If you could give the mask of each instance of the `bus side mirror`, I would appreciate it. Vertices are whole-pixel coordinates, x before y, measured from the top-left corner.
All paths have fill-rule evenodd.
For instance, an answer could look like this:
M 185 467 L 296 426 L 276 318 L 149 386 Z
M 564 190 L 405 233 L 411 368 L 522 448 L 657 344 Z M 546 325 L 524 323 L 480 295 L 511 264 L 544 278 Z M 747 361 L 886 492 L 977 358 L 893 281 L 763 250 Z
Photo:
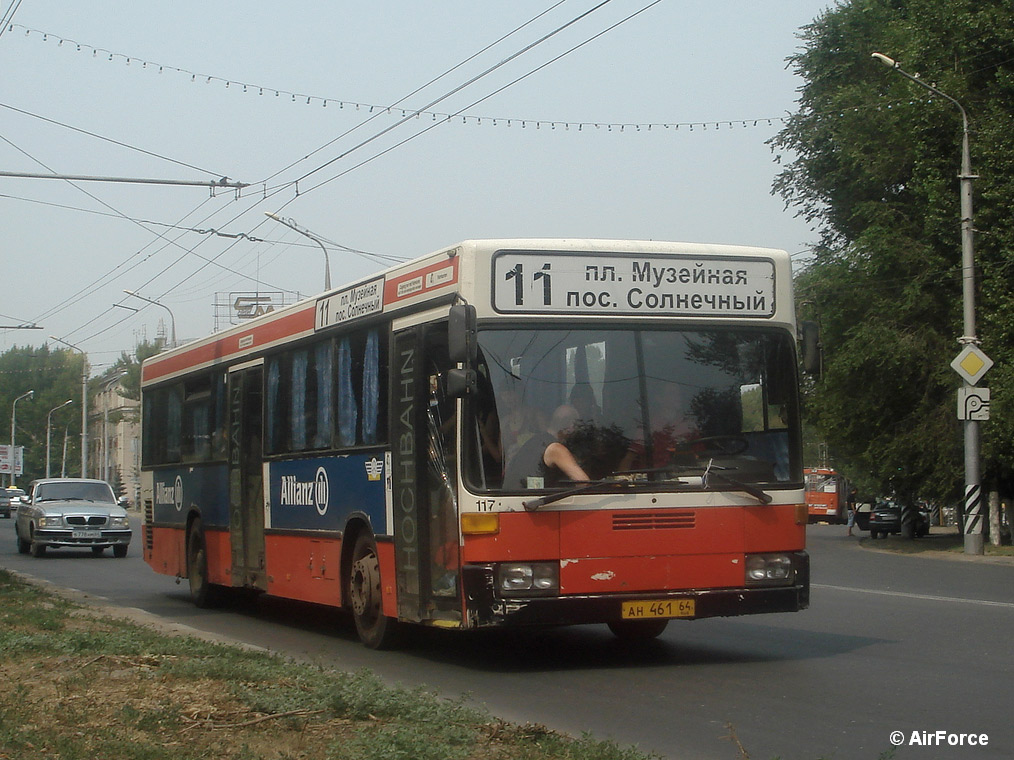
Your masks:
M 805 373 L 820 376 L 822 367 L 821 354 L 820 332 L 818 323 L 811 321 L 803 321 L 801 325 L 801 341 L 802 365 Z
M 456 304 L 450 308 L 448 324 L 448 346 L 450 362 L 457 364 L 461 363 L 468 367 L 474 364 L 477 354 L 476 329 L 476 311 L 474 306 L 469 304 Z

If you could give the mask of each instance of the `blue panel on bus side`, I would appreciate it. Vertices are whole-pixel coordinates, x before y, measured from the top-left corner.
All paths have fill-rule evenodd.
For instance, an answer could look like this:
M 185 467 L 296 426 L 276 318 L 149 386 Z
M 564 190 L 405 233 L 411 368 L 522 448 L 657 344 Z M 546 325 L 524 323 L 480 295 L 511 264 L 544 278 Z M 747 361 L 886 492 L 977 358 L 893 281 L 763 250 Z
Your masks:
M 370 453 L 272 462 L 268 464 L 270 503 L 270 528 L 278 530 L 288 529 L 342 531 L 353 512 L 367 515 L 375 535 L 388 535 L 385 489 L 384 454 Z
M 199 509 L 206 527 L 229 527 L 228 472 L 227 464 L 200 465 L 163 469 L 153 472 L 154 504 L 154 522 L 162 524 L 183 526 L 188 508 L 195 506 Z

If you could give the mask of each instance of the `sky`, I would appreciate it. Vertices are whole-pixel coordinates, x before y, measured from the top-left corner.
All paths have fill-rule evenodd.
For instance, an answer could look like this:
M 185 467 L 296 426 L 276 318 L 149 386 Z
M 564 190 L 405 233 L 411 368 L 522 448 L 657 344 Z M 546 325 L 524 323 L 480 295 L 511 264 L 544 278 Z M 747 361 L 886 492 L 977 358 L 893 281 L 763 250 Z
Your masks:
M 175 330 L 180 343 L 235 324 L 235 299 L 269 293 L 279 304 L 311 296 L 325 289 L 322 244 L 266 216 L 270 212 L 324 242 L 334 287 L 469 238 L 560 237 L 663 240 L 754 245 L 785 249 L 801 261 L 818 235 L 770 190 L 780 166 L 768 143 L 797 106 L 799 80 L 785 60 L 800 48 L 799 30 L 828 8 L 834 0 L 516 0 L 346 1 L 176 0 L 160 3 L 57 0 L 0 0 L 7 23 L 0 39 L 0 173 L 170 181 L 166 184 L 0 176 L 0 350 L 62 340 L 87 353 L 95 374 L 138 343 Z M 224 178 L 245 188 L 210 187 Z M 32 323 L 41 329 L 8 329 Z

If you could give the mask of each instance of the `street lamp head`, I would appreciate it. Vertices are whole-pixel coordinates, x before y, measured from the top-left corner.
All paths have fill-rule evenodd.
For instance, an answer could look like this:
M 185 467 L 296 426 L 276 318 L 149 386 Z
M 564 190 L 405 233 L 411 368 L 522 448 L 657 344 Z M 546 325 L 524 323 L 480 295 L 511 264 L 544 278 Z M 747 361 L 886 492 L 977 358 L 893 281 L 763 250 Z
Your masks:
M 276 221 L 281 221 L 281 218 L 276 214 L 272 212 L 266 211 L 263 213 L 268 217 Z
M 871 57 L 879 61 L 889 68 L 899 68 L 900 64 L 892 58 L 878 52 L 872 52 Z

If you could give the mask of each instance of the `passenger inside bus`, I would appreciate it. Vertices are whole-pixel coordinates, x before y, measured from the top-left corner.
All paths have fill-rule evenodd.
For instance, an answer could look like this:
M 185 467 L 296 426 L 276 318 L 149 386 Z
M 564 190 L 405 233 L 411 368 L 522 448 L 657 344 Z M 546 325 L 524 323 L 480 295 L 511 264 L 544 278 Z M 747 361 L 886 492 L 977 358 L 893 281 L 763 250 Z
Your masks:
M 507 461 L 503 486 L 510 490 L 555 487 L 563 481 L 588 481 L 589 477 L 565 443 L 566 437 L 580 417 L 578 410 L 570 404 L 564 404 L 555 410 L 547 426 L 531 435 Z

